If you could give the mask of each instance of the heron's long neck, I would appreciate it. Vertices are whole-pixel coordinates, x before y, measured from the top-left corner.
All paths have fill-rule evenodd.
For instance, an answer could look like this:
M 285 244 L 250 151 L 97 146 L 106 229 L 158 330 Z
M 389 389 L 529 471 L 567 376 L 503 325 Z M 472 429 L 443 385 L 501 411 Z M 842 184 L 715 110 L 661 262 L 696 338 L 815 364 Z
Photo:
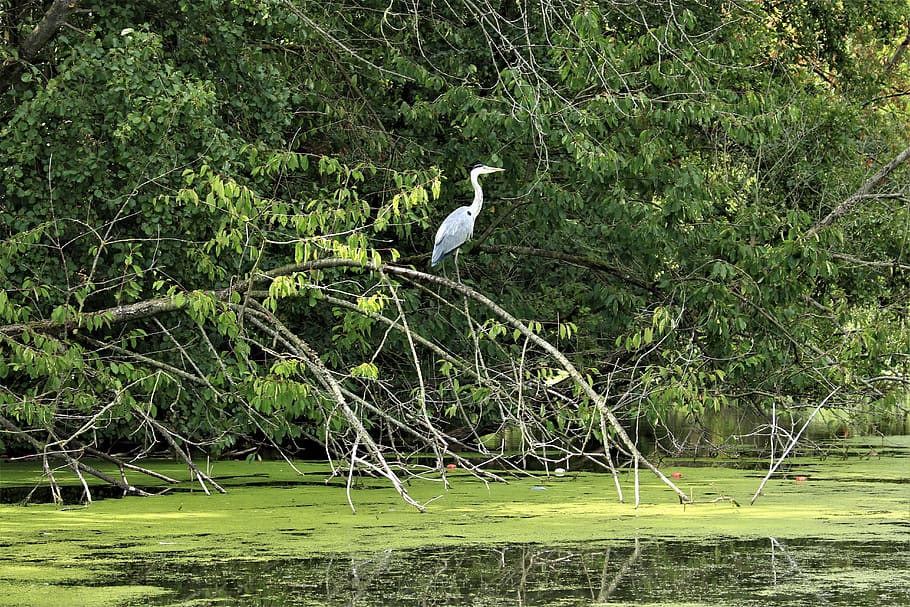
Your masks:
M 483 193 L 479 181 L 479 175 L 475 174 L 471 176 L 471 181 L 474 191 L 474 196 L 472 204 L 470 205 L 470 209 L 472 216 L 476 217 L 482 208 L 483 200 Z

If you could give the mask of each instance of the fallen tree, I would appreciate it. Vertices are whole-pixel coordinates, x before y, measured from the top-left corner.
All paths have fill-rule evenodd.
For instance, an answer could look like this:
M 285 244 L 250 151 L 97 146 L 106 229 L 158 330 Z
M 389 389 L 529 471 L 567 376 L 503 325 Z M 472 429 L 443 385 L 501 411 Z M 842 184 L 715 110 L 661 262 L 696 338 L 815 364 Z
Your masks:
M 269 425 L 295 423 L 294 419 L 269 418 L 289 396 L 321 404 L 317 414 L 327 422 L 321 442 L 341 475 L 353 468 L 386 477 L 406 501 L 422 511 L 423 507 L 410 498 L 399 476 L 408 473 L 408 456 L 390 444 L 379 445 L 366 427 L 381 423 L 394 425 L 398 439 L 412 452 L 437 453 L 435 472 L 445 476 L 445 461 L 455 460 L 483 477 L 495 477 L 464 457 L 465 441 L 450 437 L 440 425 L 439 388 L 422 385 L 410 400 L 396 402 L 393 409 L 368 396 L 369 389 L 356 393 L 346 385 L 372 374 L 378 381 L 379 369 L 329 370 L 321 354 L 290 328 L 279 310 L 281 301 L 306 298 L 311 288 L 321 293 L 325 287 L 297 282 L 315 272 L 354 270 L 377 281 L 370 290 L 371 306 L 355 293 L 347 303 L 336 297 L 323 298 L 327 306 L 340 307 L 380 323 L 401 334 L 412 346 L 412 364 L 418 375 L 428 355 L 459 369 L 507 405 L 499 411 L 526 411 L 526 416 L 510 414 L 498 420 L 500 425 L 517 424 L 529 440 L 525 453 L 537 457 L 547 446 L 559 453 L 555 460 L 566 461 L 573 456 L 586 456 L 583 444 L 573 450 L 572 429 L 548 426 L 546 402 L 573 407 L 581 400 L 593 404 L 600 426 L 606 428 L 624 450 L 686 501 L 690 498 L 642 454 L 605 399 L 567 357 L 531 327 L 476 290 L 456 281 L 397 265 L 328 258 L 281 267 L 240 282 L 230 289 L 178 294 L 92 312 L 74 313 L 58 321 L 44 320 L 0 326 L 0 338 L 8 354 L 7 374 L 25 373 L 38 367 L 61 373 L 90 368 L 118 376 L 127 368 L 129 379 L 117 383 L 147 383 L 149 379 L 166 377 L 187 391 L 206 390 L 220 402 L 237 402 L 267 439 Z M 250 398 L 248 388 L 265 378 L 248 376 L 249 368 L 233 373 L 223 364 L 220 378 L 186 371 L 143 350 L 141 341 L 132 338 L 132 347 L 110 341 L 132 323 L 181 324 L 161 317 L 191 315 L 200 331 L 232 336 L 233 344 L 248 343 L 269 354 L 270 367 L 265 381 L 281 378 L 289 383 L 284 389 Z M 485 313 L 489 319 L 481 325 L 469 325 L 474 339 L 496 340 L 496 334 L 509 334 L 514 342 L 523 343 L 521 360 L 508 361 L 525 372 L 500 378 L 491 365 L 475 366 L 411 329 L 399 297 L 390 277 L 405 280 L 416 288 L 439 287 L 442 292 L 470 300 L 476 309 L 465 318 Z M 116 408 L 122 417 L 134 419 L 150 442 L 163 441 L 190 465 L 201 482 L 217 485 L 194 465 L 185 439 L 152 416 L 154 393 L 146 403 L 130 397 L 131 406 L 124 407 L 124 387 L 107 402 L 99 401 L 78 412 L 60 407 L 53 418 L 44 420 L 50 440 L 42 442 L 32 436 L 35 427 L 20 428 L 7 418 L 1 418 L 6 431 L 26 439 L 42 458 L 61 458 L 77 471 L 86 471 L 129 492 L 144 493 L 129 484 L 87 469 L 79 457 L 101 455 L 95 447 L 86 450 L 85 440 Z M 575 384 L 571 395 L 559 393 L 535 372 L 544 369 L 551 374 L 556 367 Z M 11 410 L 18 417 L 38 423 L 35 405 L 24 400 Z M 75 352 L 81 355 L 72 369 L 62 369 L 52 361 L 59 352 Z M 616 473 L 607 444 L 604 465 Z M 487 457 L 490 453 L 479 440 L 471 446 Z M 189 345 L 175 340 L 174 348 L 185 354 Z M 533 408 L 514 402 L 515 398 L 535 401 Z M 394 319 L 385 309 L 394 300 Z M 329 431 L 328 427 L 340 421 L 342 425 Z

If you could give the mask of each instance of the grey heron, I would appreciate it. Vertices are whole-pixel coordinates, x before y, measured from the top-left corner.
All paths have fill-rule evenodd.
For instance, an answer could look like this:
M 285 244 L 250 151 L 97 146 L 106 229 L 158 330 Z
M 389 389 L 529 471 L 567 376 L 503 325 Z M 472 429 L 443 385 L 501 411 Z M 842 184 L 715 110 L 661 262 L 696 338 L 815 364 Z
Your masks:
M 503 168 L 493 167 L 482 164 L 477 164 L 471 169 L 470 178 L 474 192 L 474 196 L 472 204 L 468 206 L 462 206 L 450 213 L 442 223 L 437 231 L 430 266 L 435 267 L 445 258 L 451 255 L 472 236 L 476 218 L 483 205 L 483 193 L 479 181 L 480 175 L 503 171 Z

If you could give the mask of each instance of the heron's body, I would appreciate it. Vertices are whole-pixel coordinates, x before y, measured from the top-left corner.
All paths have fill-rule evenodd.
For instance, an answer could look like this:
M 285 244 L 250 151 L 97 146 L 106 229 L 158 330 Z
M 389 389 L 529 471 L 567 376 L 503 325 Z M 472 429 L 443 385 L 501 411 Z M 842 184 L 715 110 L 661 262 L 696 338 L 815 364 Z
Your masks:
M 483 193 L 479 183 L 479 175 L 502 171 L 505 169 L 478 164 L 471 171 L 471 181 L 474 191 L 474 198 L 471 205 L 460 207 L 448 215 L 437 231 L 431 261 L 431 266 L 436 266 L 444 259 L 456 252 L 459 247 L 472 237 L 475 220 L 483 205 Z

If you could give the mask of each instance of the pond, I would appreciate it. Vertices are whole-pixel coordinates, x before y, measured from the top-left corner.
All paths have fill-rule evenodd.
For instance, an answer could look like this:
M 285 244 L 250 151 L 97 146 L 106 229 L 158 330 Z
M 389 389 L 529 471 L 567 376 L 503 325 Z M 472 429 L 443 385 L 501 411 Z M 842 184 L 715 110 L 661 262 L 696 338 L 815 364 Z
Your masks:
M 264 605 L 460 606 L 465 605 L 501 606 L 666 605 L 817 605 L 872 606 L 910 604 L 910 587 L 897 581 L 897 572 L 908 573 L 908 553 L 896 554 L 892 542 L 842 542 L 822 540 L 724 540 L 711 543 L 631 541 L 602 546 L 481 545 L 382 551 L 374 553 L 338 554 L 307 559 L 214 562 L 201 566 L 189 563 L 133 563 L 108 583 L 145 585 L 168 590 L 166 594 L 142 600 L 147 605 L 199 605 L 203 604 Z
M 610 476 L 571 472 L 564 477 L 513 478 L 508 484 L 486 484 L 456 470 L 447 489 L 437 482 L 411 482 L 411 494 L 429 507 L 423 515 L 408 507 L 382 482 L 367 479 L 351 495 L 358 512 L 352 515 L 343 484 L 328 482 L 324 464 L 308 464 L 300 478 L 281 463 L 218 462 L 213 475 L 230 488 L 228 494 L 207 496 L 190 482 L 165 495 L 149 498 L 102 499 L 86 507 L 56 508 L 52 505 L 0 506 L 0 605 L 152 605 L 169 606 L 238 605 L 421 605 L 546 606 L 617 605 L 830 605 L 871 606 L 910 605 L 910 438 L 893 437 L 825 459 L 795 459 L 769 482 L 754 506 L 748 503 L 764 472 L 740 463 L 664 462 L 665 470 L 680 473 L 679 485 L 694 494 L 697 503 L 683 506 L 659 481 L 642 474 L 640 507 L 618 503 Z M 6 497 L 34 484 L 41 473 L 32 466 L 0 464 L 0 485 Z M 171 475 L 187 474 L 171 461 L 156 466 Z M 632 501 L 632 474 L 623 478 L 626 501 Z

